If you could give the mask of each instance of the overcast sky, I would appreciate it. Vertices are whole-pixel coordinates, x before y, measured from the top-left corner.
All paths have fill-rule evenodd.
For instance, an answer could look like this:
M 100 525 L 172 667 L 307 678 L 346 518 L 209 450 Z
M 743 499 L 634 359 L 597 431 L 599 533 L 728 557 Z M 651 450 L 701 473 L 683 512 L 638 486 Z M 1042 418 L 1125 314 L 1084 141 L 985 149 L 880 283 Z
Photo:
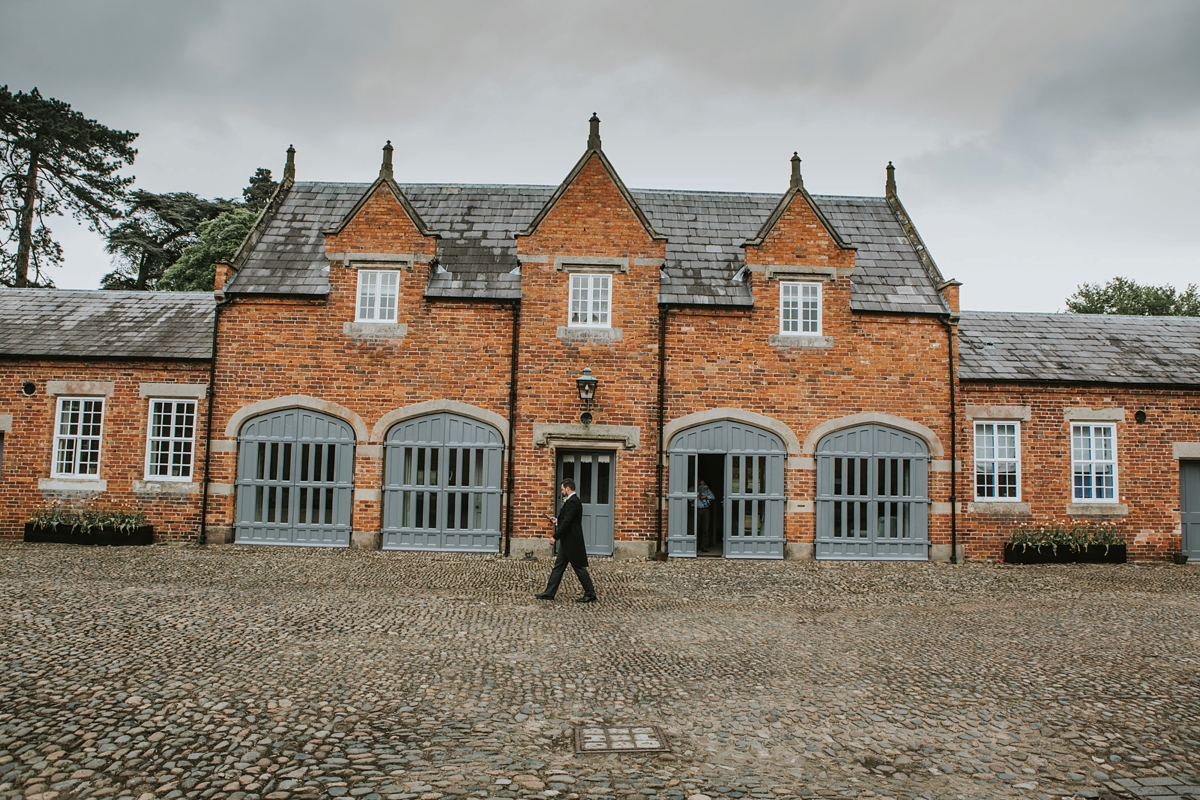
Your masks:
M 900 195 L 944 274 L 961 280 L 964 308 L 1055 311 L 1079 284 L 1120 276 L 1181 287 L 1200 280 L 1200 6 L 1195 0 L 983 2 L 728 2 L 631 0 L 627 2 L 212 2 L 0 0 L 0 81 L 14 90 L 38 89 L 111 127 L 138 131 L 137 186 L 155 192 L 192 191 L 204 196 L 236 196 L 258 165 L 281 173 L 286 147 L 296 145 L 298 180 L 370 181 L 377 174 L 382 144 L 393 140 L 398 181 L 558 184 L 585 148 L 589 114 L 599 112 L 605 151 L 630 187 L 783 192 L 794 149 L 802 158 L 806 187 L 815 194 L 882 195 L 886 163 L 895 162 Z M 53 276 L 60 287 L 94 288 L 110 267 L 99 237 L 64 221 L 54 229 L 66 247 L 67 265 Z

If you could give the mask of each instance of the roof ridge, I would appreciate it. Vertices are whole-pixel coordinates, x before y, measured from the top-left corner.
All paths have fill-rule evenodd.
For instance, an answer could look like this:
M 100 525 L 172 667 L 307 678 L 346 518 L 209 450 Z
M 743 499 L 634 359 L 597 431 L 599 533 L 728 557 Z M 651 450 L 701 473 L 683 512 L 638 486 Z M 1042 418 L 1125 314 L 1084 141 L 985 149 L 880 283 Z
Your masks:
M 61 294 L 85 294 L 108 298 L 131 299 L 175 297 L 179 296 L 212 300 L 211 294 L 203 291 L 182 291 L 114 290 L 94 288 L 30 287 L 0 287 L 0 295 L 17 293 L 42 295 Z
M 1177 315 L 1164 315 L 1160 316 L 1150 315 L 1097 314 L 1062 311 L 1051 312 L 1043 311 L 1003 311 L 987 310 L 981 311 L 963 310 L 961 315 L 983 315 L 1034 316 L 1081 319 L 1131 320 L 1154 321 L 1169 321 L 1174 320 L 1196 324 L 1200 324 L 1200 317 L 1196 317 Z

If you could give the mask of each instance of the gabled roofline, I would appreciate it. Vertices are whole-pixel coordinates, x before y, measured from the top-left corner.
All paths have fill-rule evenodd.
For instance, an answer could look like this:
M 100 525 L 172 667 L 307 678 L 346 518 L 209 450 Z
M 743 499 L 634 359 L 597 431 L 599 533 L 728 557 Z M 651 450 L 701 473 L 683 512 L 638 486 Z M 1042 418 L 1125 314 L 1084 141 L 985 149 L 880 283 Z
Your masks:
M 441 235 L 429 228 L 403 191 L 392 177 L 380 176 L 370 184 L 356 203 L 335 226 L 321 232 L 327 235 L 333 235 L 340 234 L 357 214 L 380 186 L 387 186 L 395 198 L 400 204 L 421 235 L 437 238 Z
M 933 283 L 941 303 L 949 311 L 949 307 L 942 295 L 942 290 L 948 286 L 962 285 L 957 281 L 945 279 L 899 198 L 896 192 L 894 179 L 891 175 L 889 162 L 889 177 L 886 194 L 887 203 L 897 221 L 901 226 L 928 277 Z
M 590 147 L 583 155 L 524 231 L 517 232 L 516 237 L 531 236 L 551 210 L 578 176 L 591 157 L 598 157 L 602 165 L 619 190 L 626 202 L 634 212 L 648 234 L 653 240 L 666 241 L 668 237 L 657 232 L 607 158 L 599 147 Z
M 744 241 L 743 246 L 760 246 L 782 216 L 784 212 L 797 195 L 801 194 L 839 248 L 849 250 L 858 250 L 857 246 L 845 241 L 840 234 L 824 214 L 820 207 L 803 186 L 798 187 L 792 186 L 785 192 L 771 214 L 763 224 L 754 238 Z
M 235 255 L 229 261 L 232 271 L 226 286 L 230 284 L 240 269 L 248 258 L 250 253 L 259 242 L 269 223 L 294 185 L 294 163 L 292 159 L 294 152 L 289 146 L 289 168 L 285 168 L 284 176 L 266 204 L 259 214 Z

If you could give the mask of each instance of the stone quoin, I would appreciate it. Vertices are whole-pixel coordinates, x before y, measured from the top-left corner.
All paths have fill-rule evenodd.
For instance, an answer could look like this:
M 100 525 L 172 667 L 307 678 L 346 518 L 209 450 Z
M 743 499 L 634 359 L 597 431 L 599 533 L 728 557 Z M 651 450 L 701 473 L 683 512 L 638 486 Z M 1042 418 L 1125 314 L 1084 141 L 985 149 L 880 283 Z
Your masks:
M 951 560 L 998 557 L 1014 525 L 1109 520 L 1126 530 L 1132 559 L 1200 558 L 1200 320 L 959 312 L 958 282 L 944 278 L 898 196 L 894 167 L 888 164 L 880 198 L 809 194 L 795 154 L 781 194 L 629 189 L 602 149 L 597 116 L 592 116 L 586 150 L 558 187 L 398 183 L 388 142 L 376 181 L 369 184 L 297 182 L 294 149 L 289 148 L 283 180 L 236 256 L 218 267 L 214 294 L 0 290 L 0 538 L 17 538 L 30 515 L 52 504 L 134 508 L 147 516 L 158 540 L 523 554 L 544 552 L 562 478 L 578 483 L 590 553 L 617 556 Z M 714 492 L 711 504 L 698 503 L 700 479 Z M 596 380 L 591 398 L 578 380 L 586 374 Z

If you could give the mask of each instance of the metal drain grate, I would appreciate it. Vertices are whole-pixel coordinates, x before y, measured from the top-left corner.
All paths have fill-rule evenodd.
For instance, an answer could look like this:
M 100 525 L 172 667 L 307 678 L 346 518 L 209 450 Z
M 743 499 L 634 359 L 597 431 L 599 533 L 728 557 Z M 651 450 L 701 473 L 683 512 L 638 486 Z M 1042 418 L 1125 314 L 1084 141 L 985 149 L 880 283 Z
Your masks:
M 665 737 L 656 725 L 610 726 L 586 725 L 575 727 L 575 749 L 577 753 L 648 752 L 669 752 Z

